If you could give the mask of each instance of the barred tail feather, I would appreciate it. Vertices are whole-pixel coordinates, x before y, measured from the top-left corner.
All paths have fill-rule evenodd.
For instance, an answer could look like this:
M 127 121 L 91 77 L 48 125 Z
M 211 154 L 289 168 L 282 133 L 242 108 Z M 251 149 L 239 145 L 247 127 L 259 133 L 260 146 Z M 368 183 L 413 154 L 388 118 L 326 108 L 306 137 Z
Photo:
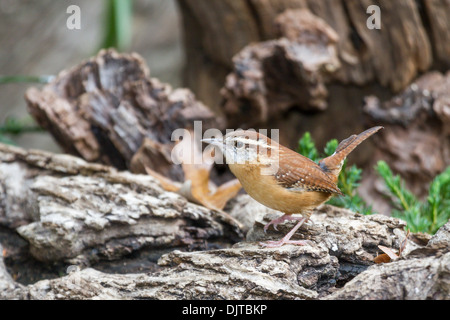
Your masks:
M 353 135 L 346 139 L 342 141 L 338 146 L 334 154 L 326 158 L 322 159 L 319 163 L 320 167 L 332 177 L 336 182 L 338 178 L 340 172 L 342 168 L 343 163 L 348 154 L 355 149 L 358 145 L 378 131 L 384 127 L 381 126 L 377 126 L 369 129 L 363 132 L 358 135 Z

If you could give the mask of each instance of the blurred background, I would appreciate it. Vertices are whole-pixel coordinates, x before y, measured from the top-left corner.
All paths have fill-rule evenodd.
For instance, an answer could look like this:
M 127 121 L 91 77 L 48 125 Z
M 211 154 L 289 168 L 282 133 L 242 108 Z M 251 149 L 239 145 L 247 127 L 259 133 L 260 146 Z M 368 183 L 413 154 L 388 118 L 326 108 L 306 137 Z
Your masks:
M 24 132 L 19 135 L 3 135 L 4 139 L 24 147 L 56 151 L 61 150 L 46 131 L 33 131 L 33 122 L 28 114 L 24 98 L 25 90 L 31 86 L 43 87 L 35 81 L 40 79 L 30 79 L 18 76 L 44 76 L 42 80 L 46 80 L 46 76 L 56 75 L 64 69 L 73 66 L 94 55 L 103 47 L 115 47 L 121 50 L 138 52 L 146 61 L 151 71 L 151 75 L 176 87 L 181 86 L 181 70 L 184 59 L 179 16 L 175 0 L 126 0 L 116 1 L 102 0 L 98 1 L 80 0 L 61 1 L 49 0 L 0 0 L 0 76 L 4 77 L 0 87 L 0 124 L 4 124 L 10 118 L 9 127 L 14 127 L 15 123 L 11 119 L 19 121 L 20 130 L 29 128 L 31 132 Z M 81 30 L 69 30 L 65 25 L 70 14 L 66 13 L 68 5 L 78 5 L 81 9 Z M 114 31 L 115 25 L 119 26 L 121 33 Z M 12 79 L 4 76 L 15 76 Z

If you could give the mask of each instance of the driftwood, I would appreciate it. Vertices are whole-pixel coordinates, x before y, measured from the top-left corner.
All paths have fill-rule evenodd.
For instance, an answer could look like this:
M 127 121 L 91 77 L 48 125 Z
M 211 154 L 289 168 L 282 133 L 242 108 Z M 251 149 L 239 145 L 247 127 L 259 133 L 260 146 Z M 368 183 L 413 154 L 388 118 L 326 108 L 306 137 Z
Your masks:
M 144 248 L 158 250 L 178 248 L 193 249 L 229 246 L 243 237 L 238 222 L 221 212 L 207 209 L 189 202 L 184 198 L 174 193 L 164 191 L 155 179 L 146 175 L 136 175 L 126 172 L 118 172 L 114 168 L 88 163 L 81 159 L 66 155 L 55 155 L 39 151 L 28 151 L 0 144 L 0 216 L 2 225 L 17 228 L 17 232 L 30 243 L 30 253 L 40 261 L 62 261 L 70 263 L 89 264 L 93 261 L 117 259 Z
M 283 37 L 279 39 L 249 45 L 233 58 L 233 72 L 227 76 L 225 85 L 221 92 L 225 99 L 223 110 L 227 117 L 227 124 L 232 127 L 241 126 L 248 128 L 267 122 L 272 118 L 277 118 L 291 108 L 296 107 L 303 111 L 320 111 L 327 108 L 327 102 L 328 92 L 324 83 L 327 77 L 340 67 L 336 44 L 338 40 L 338 36 L 332 28 L 324 21 L 306 10 L 289 10 L 277 17 L 276 23 Z
M 404 221 L 379 215 L 364 216 L 330 206 L 323 206 L 317 209 L 308 223 L 295 236 L 310 241 L 305 247 L 288 245 L 277 249 L 262 248 L 257 242 L 280 237 L 291 227 L 290 223 L 279 226 L 279 233 L 271 229 L 266 236 L 261 227 L 277 213 L 264 207 L 244 194 L 236 198 L 225 208 L 236 218 L 190 203 L 177 194 L 163 191 L 156 180 L 151 177 L 118 171 L 105 165 L 92 164 L 71 156 L 52 154 L 0 145 L 1 216 L 4 224 L 16 229 L 29 243 L 29 249 L 33 256 L 46 262 L 63 261 L 67 275 L 25 285 L 17 282 L 9 275 L 10 268 L 0 260 L 0 297 L 6 299 L 139 299 L 143 298 L 162 299 L 317 299 L 331 297 L 351 299 L 356 298 L 424 298 L 448 299 L 449 224 L 445 225 L 425 246 L 411 236 L 401 259 L 384 265 L 374 265 L 373 259 L 379 252 L 377 244 L 397 249 L 405 237 Z M 142 272 L 104 272 L 95 265 L 100 259 L 112 264 L 116 261 L 125 261 L 133 251 L 145 259 L 155 259 L 155 267 Z M 237 212 L 255 212 L 256 223 L 236 222 Z M 409 281 L 402 279 L 394 283 L 384 275 L 406 276 Z M 349 293 L 355 285 L 366 289 L 353 296 Z M 249 230 L 246 241 L 242 241 L 242 230 Z
M 175 129 L 181 128 L 192 129 L 195 121 L 201 121 L 203 130 L 220 127 L 220 120 L 187 89 L 172 89 L 170 85 L 162 83 L 157 79 L 150 77 L 150 71 L 142 58 L 137 54 L 120 54 L 113 50 L 102 50 L 94 57 L 68 70 L 62 72 L 50 83 L 41 90 L 30 88 L 25 95 L 29 111 L 38 124 L 50 132 L 65 152 L 84 158 L 88 161 L 108 164 L 120 169 L 130 169 L 138 173 L 146 173 L 145 166 L 154 169 L 175 180 L 183 181 L 183 174 L 179 166 L 174 166 L 169 156 L 173 146 L 172 134 Z
M 74 269 L 66 276 L 51 280 L 45 280 L 26 286 L 15 284 L 10 278 L 0 279 L 0 287 L 7 288 L 0 293 L 1 298 L 42 299 L 221 299 L 309 299 L 319 298 L 315 288 L 317 284 L 328 286 L 333 282 L 333 276 L 338 273 L 336 259 L 327 255 L 322 248 L 288 246 L 277 250 L 262 250 L 249 243 L 246 247 L 205 252 L 183 253 L 176 251 L 163 257 L 159 263 L 163 265 L 176 265 L 152 274 L 127 274 L 123 275 L 103 273 L 91 268 L 80 270 Z M 450 273 L 448 269 L 450 253 L 436 257 L 404 260 L 370 267 L 342 288 L 323 298 L 328 299 L 450 299 L 449 282 Z

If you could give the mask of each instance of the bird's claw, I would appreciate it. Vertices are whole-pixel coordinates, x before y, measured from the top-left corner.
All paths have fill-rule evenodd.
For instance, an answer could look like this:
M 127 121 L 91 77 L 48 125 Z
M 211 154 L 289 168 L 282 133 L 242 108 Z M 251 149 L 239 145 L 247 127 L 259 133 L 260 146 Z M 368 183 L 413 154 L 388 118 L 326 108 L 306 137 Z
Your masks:
M 277 227 L 280 224 L 286 221 L 290 221 L 294 220 L 299 221 L 303 219 L 303 217 L 295 217 L 287 215 L 282 215 L 284 216 L 275 219 L 266 224 L 263 229 L 266 234 L 268 229 L 272 224 L 275 231 L 279 231 Z

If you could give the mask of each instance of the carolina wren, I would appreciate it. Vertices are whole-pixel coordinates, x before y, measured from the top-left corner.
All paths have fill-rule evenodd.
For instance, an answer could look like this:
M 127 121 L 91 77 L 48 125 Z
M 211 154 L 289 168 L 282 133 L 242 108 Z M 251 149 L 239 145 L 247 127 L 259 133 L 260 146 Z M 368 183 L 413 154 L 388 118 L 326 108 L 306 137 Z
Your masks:
M 261 134 L 254 131 L 245 131 L 241 130 L 229 133 L 221 139 L 207 139 L 201 140 L 216 146 L 221 150 L 230 169 L 240 182 L 247 193 L 256 200 L 266 206 L 284 213 L 281 217 L 273 220 L 264 226 L 264 232 L 272 224 L 277 231 L 276 226 L 286 220 L 297 220 L 298 222 L 294 228 L 279 241 L 269 241 L 261 244 L 268 247 L 278 247 L 284 244 L 293 244 L 304 245 L 305 241 L 297 241 L 289 240 L 292 236 L 310 216 L 314 208 L 328 200 L 332 195 L 343 195 L 337 186 L 338 177 L 345 159 L 350 152 L 356 148 L 359 144 L 382 128 L 381 126 L 377 126 L 343 140 L 338 146 L 334 154 L 321 160 L 318 164 L 304 156 L 281 145 Z M 295 217 L 290 215 L 300 213 L 303 217 Z

